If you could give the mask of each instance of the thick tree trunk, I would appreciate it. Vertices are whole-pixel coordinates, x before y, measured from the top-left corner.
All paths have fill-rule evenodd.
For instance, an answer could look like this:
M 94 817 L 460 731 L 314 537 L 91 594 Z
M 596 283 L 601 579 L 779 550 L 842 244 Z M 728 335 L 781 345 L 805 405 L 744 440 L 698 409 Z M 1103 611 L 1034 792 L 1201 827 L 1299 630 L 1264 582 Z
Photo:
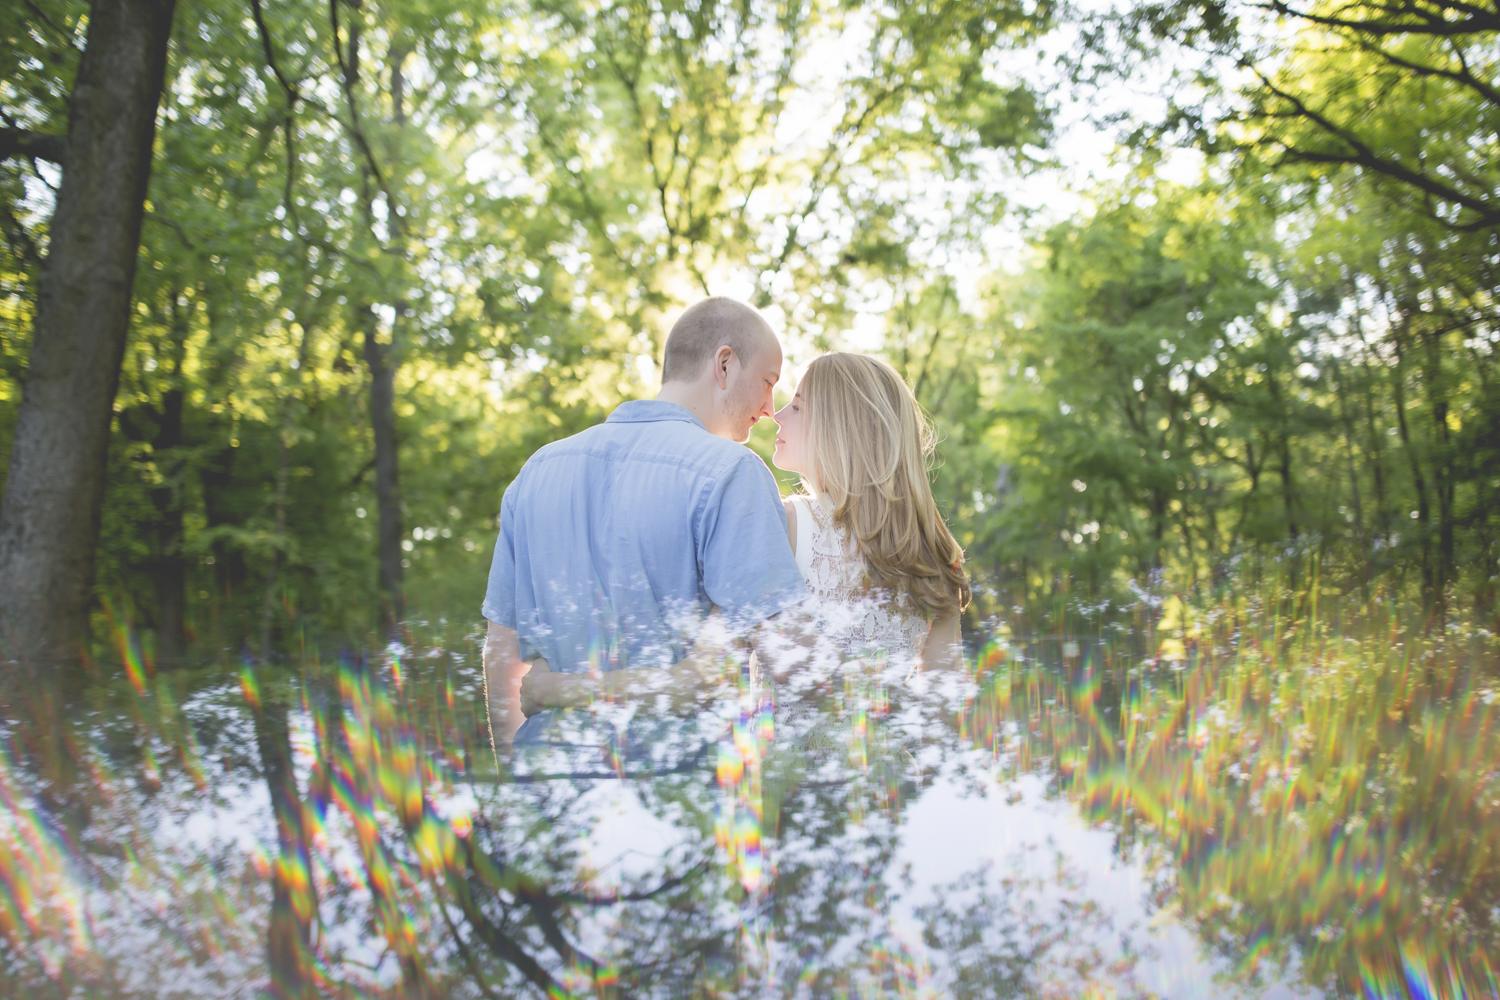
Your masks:
M 133 281 L 175 0 L 94 0 L 90 11 L 87 43 L 72 94 L 65 163 L 50 230 L 50 248 L 40 276 L 33 339 L 0 518 L 0 638 L 6 654 L 37 665 L 74 658 L 86 627 L 103 496 L 111 415 L 127 333 Z

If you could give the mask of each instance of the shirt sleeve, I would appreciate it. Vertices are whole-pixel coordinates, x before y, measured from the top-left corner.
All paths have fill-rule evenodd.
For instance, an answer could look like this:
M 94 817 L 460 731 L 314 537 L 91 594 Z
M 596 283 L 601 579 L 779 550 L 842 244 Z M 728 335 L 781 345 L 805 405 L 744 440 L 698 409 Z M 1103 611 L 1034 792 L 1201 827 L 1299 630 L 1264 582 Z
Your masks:
M 746 449 L 743 456 L 708 488 L 699 519 L 698 550 L 704 592 L 726 617 L 733 628 L 746 629 L 805 599 L 807 592 L 788 540 L 786 516 L 773 476 L 758 456 Z
M 516 565 L 514 539 L 514 506 L 511 489 L 507 489 L 502 501 L 499 523 L 499 530 L 492 561 L 486 593 L 482 605 L 482 614 L 488 620 L 513 629 L 517 628 L 517 613 L 515 596 L 516 578 Z

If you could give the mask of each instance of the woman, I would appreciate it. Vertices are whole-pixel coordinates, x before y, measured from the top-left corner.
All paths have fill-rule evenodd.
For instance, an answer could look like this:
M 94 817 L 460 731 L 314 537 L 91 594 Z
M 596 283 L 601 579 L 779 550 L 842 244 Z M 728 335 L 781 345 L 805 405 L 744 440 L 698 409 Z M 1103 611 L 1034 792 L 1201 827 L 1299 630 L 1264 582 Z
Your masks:
M 786 501 L 790 541 L 827 633 L 849 652 L 872 648 L 902 658 L 919 656 L 926 666 L 951 665 L 959 656 L 959 616 L 970 596 L 961 550 L 939 514 L 927 476 L 927 461 L 934 448 L 934 435 L 909 387 L 892 366 L 874 357 L 832 352 L 811 362 L 790 402 L 774 415 L 780 429 L 772 462 L 779 468 L 800 474 L 807 491 Z

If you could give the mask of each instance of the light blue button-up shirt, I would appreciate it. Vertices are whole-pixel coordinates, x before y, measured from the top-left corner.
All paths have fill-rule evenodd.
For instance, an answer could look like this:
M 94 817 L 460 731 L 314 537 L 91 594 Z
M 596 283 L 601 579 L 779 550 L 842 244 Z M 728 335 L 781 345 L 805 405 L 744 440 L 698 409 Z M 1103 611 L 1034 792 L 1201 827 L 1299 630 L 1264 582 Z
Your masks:
M 523 657 L 545 656 L 556 672 L 666 666 L 685 658 L 708 611 L 717 605 L 732 630 L 741 631 L 805 599 L 806 590 L 787 539 L 786 519 L 775 481 L 762 460 L 747 448 L 711 434 L 686 408 L 662 400 L 624 402 L 604 423 L 537 450 L 505 493 L 483 614 L 487 619 L 517 630 Z

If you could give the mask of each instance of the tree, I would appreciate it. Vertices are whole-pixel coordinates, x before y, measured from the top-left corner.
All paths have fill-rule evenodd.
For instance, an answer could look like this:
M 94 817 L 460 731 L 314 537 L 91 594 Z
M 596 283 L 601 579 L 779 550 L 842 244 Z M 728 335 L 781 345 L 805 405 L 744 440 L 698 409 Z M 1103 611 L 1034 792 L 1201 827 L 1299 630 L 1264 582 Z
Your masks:
M 1394 3 L 1317 3 L 1304 5 L 1272 0 L 1266 8 L 1302 28 L 1287 52 L 1279 53 L 1280 72 L 1263 69 L 1257 59 L 1241 56 L 1258 81 L 1246 93 L 1250 106 L 1234 118 L 1241 141 L 1262 150 L 1277 163 L 1358 169 L 1401 201 L 1459 231 L 1479 231 L 1500 225 L 1500 171 L 1496 170 L 1500 91 L 1492 82 L 1499 67 L 1493 41 L 1500 28 L 1500 12 L 1457 0 L 1400 0 Z M 1369 114 L 1371 106 L 1407 112 Z
M 1479 232 L 1500 226 L 1500 170 L 1496 170 L 1500 93 L 1494 82 L 1500 63 L 1493 40 L 1500 31 L 1500 15 L 1493 7 L 1456 0 L 1337 0 L 1237 2 L 1222 0 L 1170 0 L 1144 3 L 1089 19 L 1083 47 L 1072 57 L 1076 77 L 1098 81 L 1133 72 L 1142 60 L 1169 58 L 1171 76 L 1184 85 L 1171 88 L 1168 113 L 1159 121 L 1139 123 L 1132 139 L 1149 143 L 1168 137 L 1186 138 L 1213 152 L 1247 156 L 1272 169 L 1303 166 L 1302 176 L 1324 178 L 1344 168 L 1356 171 L 1398 203 L 1458 231 Z
M 37 664 L 69 658 L 84 633 L 92 594 L 94 554 L 99 529 L 112 410 L 129 323 L 129 308 L 175 0 L 96 0 L 90 7 L 88 38 L 70 99 L 65 143 L 12 132 L 5 152 L 62 152 L 62 177 L 39 281 L 32 345 L 0 516 L 0 621 L 9 655 Z

